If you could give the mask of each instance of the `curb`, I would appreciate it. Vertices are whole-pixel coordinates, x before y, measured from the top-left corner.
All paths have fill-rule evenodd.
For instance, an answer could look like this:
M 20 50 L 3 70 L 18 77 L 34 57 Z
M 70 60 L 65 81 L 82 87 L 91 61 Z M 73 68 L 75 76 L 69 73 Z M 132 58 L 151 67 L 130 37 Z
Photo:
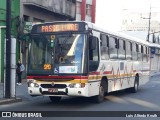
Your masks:
M 6 99 L 8 98 L 3 98 L 1 99 L 0 100 L 0 105 L 9 104 L 19 102 L 23 101 L 22 100 L 21 98 L 14 98 Z

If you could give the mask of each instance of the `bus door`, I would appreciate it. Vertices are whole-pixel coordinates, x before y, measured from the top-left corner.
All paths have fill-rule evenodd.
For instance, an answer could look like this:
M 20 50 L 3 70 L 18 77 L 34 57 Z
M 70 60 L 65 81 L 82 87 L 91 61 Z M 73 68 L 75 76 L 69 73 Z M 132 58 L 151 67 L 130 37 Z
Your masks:
M 89 39 L 89 78 L 88 76 L 89 80 L 90 81 L 88 81 L 91 86 L 90 85 L 89 93 L 92 95 L 97 94 L 95 91 L 96 91 L 95 89 L 95 88 L 99 88 L 97 87 L 99 83 L 98 80 L 99 72 L 97 70 L 99 66 L 99 43 L 98 38 L 94 36 L 90 36 Z M 94 92 L 93 90 L 94 90 L 95 90 Z

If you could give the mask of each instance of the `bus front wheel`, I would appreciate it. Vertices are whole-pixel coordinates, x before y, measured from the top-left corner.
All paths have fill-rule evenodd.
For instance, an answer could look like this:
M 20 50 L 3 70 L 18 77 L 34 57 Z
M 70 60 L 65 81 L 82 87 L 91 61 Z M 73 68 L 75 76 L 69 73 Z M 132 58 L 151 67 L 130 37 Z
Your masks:
M 95 103 L 99 103 L 103 102 L 105 93 L 104 86 L 105 85 L 101 83 L 99 89 L 99 95 L 93 96 L 93 100 Z

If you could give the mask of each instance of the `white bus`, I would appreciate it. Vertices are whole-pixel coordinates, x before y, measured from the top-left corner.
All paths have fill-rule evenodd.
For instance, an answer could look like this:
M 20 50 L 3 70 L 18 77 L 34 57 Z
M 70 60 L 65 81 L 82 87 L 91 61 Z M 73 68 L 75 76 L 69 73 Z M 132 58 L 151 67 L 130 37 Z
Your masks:
M 150 54 L 149 43 L 143 40 L 138 39 L 122 34 L 104 30 L 96 26 L 95 24 L 82 21 L 62 21 L 60 22 L 46 23 L 42 24 L 34 25 L 30 34 L 31 40 L 29 44 L 28 67 L 27 75 L 28 85 L 28 93 L 32 96 L 49 96 L 50 100 L 56 102 L 60 100 L 62 96 L 77 96 L 92 97 L 94 101 L 99 102 L 103 102 L 105 93 L 126 89 L 132 92 L 137 92 L 139 86 L 146 83 L 149 79 L 150 71 Z

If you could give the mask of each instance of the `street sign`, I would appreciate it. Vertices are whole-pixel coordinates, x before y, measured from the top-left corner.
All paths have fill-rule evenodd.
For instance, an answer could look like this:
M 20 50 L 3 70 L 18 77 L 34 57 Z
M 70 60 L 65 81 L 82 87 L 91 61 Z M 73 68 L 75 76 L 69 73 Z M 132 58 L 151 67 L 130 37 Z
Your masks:
M 30 32 L 32 28 L 32 22 L 25 22 L 24 27 L 24 32 L 25 34 Z

